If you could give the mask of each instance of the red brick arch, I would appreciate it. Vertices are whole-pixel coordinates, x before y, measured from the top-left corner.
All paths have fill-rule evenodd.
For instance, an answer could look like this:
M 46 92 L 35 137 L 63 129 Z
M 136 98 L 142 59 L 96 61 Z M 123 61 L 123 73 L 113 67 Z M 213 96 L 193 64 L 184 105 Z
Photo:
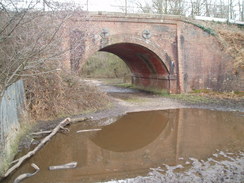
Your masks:
M 128 59 L 124 54 L 120 53 L 119 52 L 123 50 L 126 55 L 126 51 L 132 51 L 134 48 L 134 52 L 133 55 L 137 54 L 141 54 L 143 57 L 143 53 L 147 54 L 152 59 L 156 59 L 155 63 L 155 65 L 157 61 L 157 64 L 161 66 L 161 69 L 165 70 L 165 72 L 169 73 L 170 69 L 170 63 L 171 59 L 168 55 L 167 53 L 154 43 L 149 40 L 139 39 L 136 37 L 132 37 L 131 35 L 121 34 L 120 35 L 116 35 L 110 36 L 107 38 L 102 39 L 95 43 L 90 43 L 88 52 L 82 60 L 86 61 L 86 60 L 98 51 L 106 51 L 114 54 L 118 56 L 128 64 Z M 147 60 L 152 62 L 154 61 L 152 60 Z M 81 63 L 81 67 L 83 63 Z M 125 47 L 128 46 L 127 48 Z
M 173 60 L 169 57 L 167 53 L 154 43 L 149 40 L 139 39 L 130 35 L 121 34 L 119 35 L 108 36 L 107 38 L 102 38 L 96 42 L 90 42 L 85 57 L 81 58 L 82 62 L 79 67 L 83 67 L 82 66 L 86 61 L 86 60 L 98 51 L 103 51 L 115 54 L 123 60 L 127 64 L 130 69 L 132 73 L 132 78 L 133 84 L 144 87 L 156 87 L 159 89 L 169 89 L 170 84 L 169 77 L 171 69 L 170 65 Z

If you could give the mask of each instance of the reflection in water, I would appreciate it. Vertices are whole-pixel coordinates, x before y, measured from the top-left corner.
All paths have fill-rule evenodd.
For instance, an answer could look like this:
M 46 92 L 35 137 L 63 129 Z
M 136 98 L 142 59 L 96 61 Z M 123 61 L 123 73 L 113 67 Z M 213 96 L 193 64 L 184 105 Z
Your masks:
M 25 180 L 25 183 L 77 182 L 92 182 L 137 176 L 147 173 L 148 169 L 166 164 L 174 165 L 178 163 L 180 157 L 194 157 L 200 159 L 204 159 L 212 155 L 217 149 L 224 150 L 229 150 L 233 152 L 244 150 L 244 120 L 241 113 L 233 112 L 224 112 L 196 109 L 176 109 L 172 110 L 157 111 L 130 113 L 122 117 L 116 122 L 103 128 L 100 132 L 76 133 L 76 131 L 81 129 L 81 124 L 71 125 L 71 132 L 67 135 L 59 134 L 39 152 L 29 160 L 12 176 L 11 180 L 5 182 L 12 182 L 14 178 L 23 173 L 31 171 L 30 163 L 35 163 L 40 167 L 41 171 L 35 176 Z M 78 165 L 76 169 L 53 171 L 49 171 L 48 167 L 52 165 L 64 164 L 73 161 L 77 161 Z
M 149 144 L 155 140 L 159 136 L 166 126 L 169 120 L 168 115 L 169 111 L 151 111 L 147 112 L 140 112 L 130 113 L 117 120 L 117 122 L 110 125 L 104 127 L 102 130 L 95 134 L 95 136 L 91 138 L 94 143 L 104 149 L 117 152 L 126 152 L 136 150 L 141 148 Z

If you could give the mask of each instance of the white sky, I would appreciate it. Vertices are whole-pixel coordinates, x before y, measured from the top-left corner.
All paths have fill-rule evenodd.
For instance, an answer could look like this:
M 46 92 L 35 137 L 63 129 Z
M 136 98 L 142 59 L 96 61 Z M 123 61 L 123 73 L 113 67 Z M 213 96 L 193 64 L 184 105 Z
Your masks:
M 123 9 L 125 6 L 125 0 L 58 0 L 54 0 L 54 1 L 62 3 L 70 3 L 75 4 L 75 7 L 80 6 L 83 10 L 87 10 L 87 1 L 88 1 L 88 10 L 91 11 L 97 11 L 124 12 Z M 140 2 L 140 3 L 145 5 L 145 2 L 147 2 L 151 5 L 152 4 L 152 0 L 127 0 L 127 11 L 130 13 L 138 13 L 138 9 L 136 3 L 136 2 Z M 208 0 L 209 3 L 214 3 L 222 1 L 223 2 L 227 3 L 231 0 Z M 238 4 L 239 0 L 232 0 L 233 4 L 235 7 L 235 11 L 239 12 L 238 5 L 236 8 L 237 2 Z M 36 0 L 15 0 L 21 2 L 35 1 Z M 39 7 L 41 10 L 42 6 L 42 1 L 39 2 L 37 9 Z M 185 0 L 185 2 L 189 2 L 192 0 Z M 5 1 L 9 1 L 7 0 L 2 0 Z
M 91 11 L 116 11 L 114 12 L 120 11 L 121 13 L 121 6 L 125 7 L 125 0 L 88 0 L 88 10 Z M 143 5 L 145 2 L 149 2 L 150 5 L 152 1 L 153 0 L 127 0 L 128 11 L 133 12 L 133 8 L 130 6 L 134 6 L 135 9 L 136 7 L 135 3 L 138 2 L 142 3 Z M 73 1 L 76 5 L 78 4 L 82 6 L 86 11 L 87 7 L 87 0 L 57 0 L 60 1 L 67 2 L 71 2 Z M 209 0 L 208 2 L 210 3 L 219 2 L 220 0 Z M 232 0 L 234 6 L 239 1 L 237 0 Z M 228 0 L 222 0 L 220 1 L 227 3 L 230 1 Z M 187 1 L 190 2 L 190 0 L 185 0 L 187 3 Z M 134 5 L 131 5 L 132 4 Z
M 89 11 L 121 11 L 121 8 L 118 6 L 125 6 L 125 0 L 88 0 L 88 5 Z M 83 5 L 84 9 L 88 8 L 87 7 L 87 0 L 71 0 L 77 4 Z M 139 1 L 144 2 L 149 0 L 127 0 L 127 6 L 130 6 L 130 2 L 134 2 Z M 62 0 L 64 1 L 66 0 Z
M 112 11 L 117 9 L 119 8 L 113 7 L 113 5 L 116 6 L 116 5 L 118 6 L 123 4 L 118 0 L 119 1 L 115 0 L 88 0 L 88 5 L 89 11 Z M 84 8 L 85 10 L 87 7 L 87 0 L 71 0 L 77 4 L 82 5 Z

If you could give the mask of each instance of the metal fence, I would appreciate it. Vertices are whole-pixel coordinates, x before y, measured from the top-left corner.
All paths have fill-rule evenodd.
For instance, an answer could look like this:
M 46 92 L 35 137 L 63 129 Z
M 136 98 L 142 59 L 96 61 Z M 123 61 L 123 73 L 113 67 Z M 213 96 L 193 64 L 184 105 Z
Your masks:
M 10 138 L 14 136 L 19 128 L 20 124 L 20 116 L 23 111 L 24 107 L 25 100 L 24 87 L 23 82 L 24 81 L 20 80 L 8 87 L 5 93 L 0 102 L 0 155 L 6 147 L 6 145 L 10 139 Z

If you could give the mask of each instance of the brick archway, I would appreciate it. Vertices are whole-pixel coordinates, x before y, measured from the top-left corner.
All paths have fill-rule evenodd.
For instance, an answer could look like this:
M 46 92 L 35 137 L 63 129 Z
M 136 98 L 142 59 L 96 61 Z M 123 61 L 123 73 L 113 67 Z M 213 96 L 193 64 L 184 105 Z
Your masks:
M 116 55 L 122 59 L 127 65 L 130 69 L 132 74 L 132 83 L 135 85 L 145 88 L 151 88 L 164 89 L 169 90 L 170 85 L 169 80 L 169 70 L 159 56 L 149 49 L 145 47 L 138 44 L 124 42 L 122 43 L 118 43 L 107 46 L 99 50 L 99 51 L 103 51 L 115 54 Z
M 175 66 L 174 62 L 167 53 L 158 46 L 149 40 L 145 39 L 140 39 L 124 34 L 120 34 L 102 38 L 97 41 L 90 42 L 85 46 L 89 48 L 86 53 L 77 58 L 76 65 L 70 67 L 79 70 L 89 57 L 90 57 L 98 51 L 103 51 L 112 53 L 116 55 L 122 59 L 126 63 L 130 69 L 132 74 L 132 83 L 137 86 L 144 88 L 164 90 L 175 93 L 177 90 L 177 75 Z

